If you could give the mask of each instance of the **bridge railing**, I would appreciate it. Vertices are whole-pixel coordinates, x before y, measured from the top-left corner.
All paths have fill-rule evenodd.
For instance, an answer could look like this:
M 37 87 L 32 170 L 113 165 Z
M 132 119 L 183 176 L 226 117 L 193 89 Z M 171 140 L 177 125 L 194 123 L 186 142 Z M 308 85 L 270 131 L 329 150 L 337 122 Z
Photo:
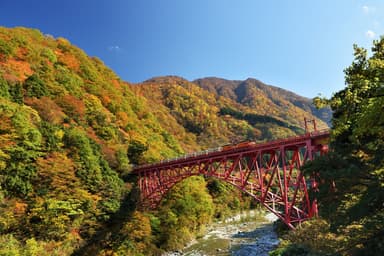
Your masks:
M 321 129 L 323 130 L 318 130 L 306 133 L 302 135 L 283 138 L 276 140 L 265 142 L 259 143 L 255 143 L 257 144 L 251 146 L 247 146 L 247 148 L 255 148 L 259 149 L 268 148 L 272 148 L 278 146 L 289 144 L 293 144 L 300 141 L 310 138 L 320 137 L 329 135 L 329 129 Z M 134 170 L 140 169 L 144 169 L 149 167 L 163 164 L 176 162 L 182 160 L 187 160 L 187 159 L 205 155 L 207 156 L 214 153 L 222 152 L 225 146 L 219 146 L 221 147 L 211 148 L 206 150 L 190 153 L 174 158 L 162 160 L 158 162 L 154 163 L 146 164 L 135 167 Z M 233 144 L 233 150 L 235 150 L 237 144 Z

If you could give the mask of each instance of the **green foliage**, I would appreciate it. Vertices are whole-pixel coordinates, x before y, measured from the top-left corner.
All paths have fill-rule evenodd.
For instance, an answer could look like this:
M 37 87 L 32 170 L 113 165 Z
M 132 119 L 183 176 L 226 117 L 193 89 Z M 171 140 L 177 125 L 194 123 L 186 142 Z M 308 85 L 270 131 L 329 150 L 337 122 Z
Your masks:
M 0 99 L 0 117 L 4 125 L 0 136 L 2 141 L 0 148 L 3 153 L 0 159 L 3 163 L 2 172 L 0 173 L 1 179 L 1 185 L 7 193 L 9 195 L 27 196 L 33 189 L 32 183 L 31 183 L 36 173 L 34 162 L 40 154 L 39 152 L 42 140 L 41 135 L 34 123 L 39 120 L 34 111 L 29 108 L 10 103 L 9 101 Z
M 25 95 L 29 97 L 35 97 L 40 98 L 40 97 L 48 95 L 48 91 L 45 84 L 40 78 L 38 75 L 34 74 L 32 76 L 28 77 L 28 79 L 24 82 L 23 86 L 26 92 Z
M 57 62 L 57 58 L 55 54 L 52 50 L 53 49 L 48 48 L 44 48 L 41 52 L 42 53 L 40 53 L 42 57 L 47 58 L 51 63 L 55 63 Z
M 64 132 L 63 131 L 60 126 L 54 125 L 48 122 L 42 121 L 39 128 L 40 131 L 44 140 L 44 145 L 45 149 L 49 152 L 58 151 L 62 148 L 63 144 L 62 140 Z
M 253 126 L 263 124 L 263 125 L 267 124 L 271 124 L 276 125 L 280 127 L 288 128 L 292 130 L 297 133 L 302 133 L 303 129 L 299 127 L 291 125 L 286 122 L 282 121 L 271 116 L 266 115 L 262 115 L 251 113 L 243 113 L 234 109 L 227 107 L 220 109 L 220 114 L 223 115 L 228 115 L 232 116 L 237 119 L 242 120 L 246 120 L 249 124 Z M 271 139 L 274 138 L 282 138 L 282 136 L 276 135 L 271 137 Z
M 5 59 L 10 56 L 13 55 L 15 49 L 12 45 L 8 43 L 4 40 L 1 37 L 0 39 L 0 58 Z
M 204 226 L 212 220 L 214 209 L 213 201 L 206 188 L 206 183 L 202 177 L 190 177 L 175 186 L 167 195 L 163 201 L 158 214 L 160 222 L 160 235 L 157 239 L 159 245 L 163 248 L 169 250 L 181 248 L 195 235 L 199 233 Z
M 3 188 L 6 190 L 8 195 L 14 195 L 24 197 L 33 191 L 32 181 L 36 175 L 36 168 L 33 163 L 37 156 L 35 152 L 27 150 L 21 147 L 16 147 L 8 151 L 10 156 L 7 168 L 3 171 L 2 176 L 3 176 L 2 183 Z
M 13 101 L 19 104 L 23 104 L 24 93 L 23 92 L 23 88 L 22 84 L 18 83 L 16 83 L 14 84 L 9 86 L 9 93 L 11 97 L 12 101 Z
M 254 125 L 258 123 L 272 123 L 276 124 L 280 126 L 287 126 L 287 123 L 277 119 L 270 116 L 253 114 L 251 113 L 243 113 L 234 109 L 232 109 L 227 107 L 225 108 L 220 109 L 220 114 L 223 115 L 230 115 L 236 118 L 237 119 L 242 119 L 246 120 L 252 125 Z
M 70 72 L 72 71 L 62 65 L 56 65 L 55 80 L 69 92 L 73 95 L 77 97 L 81 97 L 83 93 L 81 89 L 84 83 L 80 76 L 79 77 L 76 73 Z
M 120 205 L 119 203 L 122 193 L 122 182 L 114 171 L 110 169 L 108 163 L 102 158 L 99 146 L 89 139 L 81 130 L 75 129 L 70 129 L 66 131 L 63 139 L 66 147 L 70 148 L 72 153 L 71 154 L 77 164 L 77 170 L 76 174 L 91 192 L 98 192 L 105 196 L 105 200 L 99 202 L 102 212 L 111 213 L 116 211 Z
M 0 255 L 18 256 L 21 255 L 20 252 L 21 247 L 19 242 L 12 236 L 14 235 L 7 235 L 3 236 L 0 236 Z
M 116 154 L 116 158 L 118 163 L 117 169 L 118 171 L 121 175 L 123 178 L 129 172 L 131 168 L 130 163 L 126 152 L 127 151 L 119 149 L 121 150 L 117 150 Z
M 384 159 L 384 135 L 383 131 L 384 123 L 383 98 L 384 68 L 384 38 L 373 42 L 372 56 L 368 57 L 366 50 L 355 46 L 355 61 L 345 70 L 346 88 L 338 92 L 329 100 L 316 99 L 317 104 L 329 103 L 334 112 L 332 121 L 333 125 L 331 147 L 332 151 L 326 156 L 316 159 L 305 166 L 304 171 L 308 176 L 315 174 L 320 177 L 320 191 L 316 195 L 320 204 L 319 213 L 325 219 L 306 223 L 303 228 L 289 234 L 287 248 L 297 248 L 303 244 L 309 251 L 327 255 L 380 255 L 384 253 L 383 236 L 382 231 L 384 227 L 384 184 L 383 179 Z
M 7 82 L 1 75 L 0 77 L 0 97 L 4 97 L 9 99 L 10 98 L 9 87 Z
M 213 202 L 215 206 L 214 211 L 214 217 L 218 219 L 224 219 L 229 216 L 234 212 L 240 211 L 242 209 L 249 208 L 249 198 L 243 198 L 241 192 L 236 188 L 231 185 L 216 179 L 207 179 L 207 188 L 209 192 L 213 199 Z
M 138 164 L 144 152 L 148 150 L 148 146 L 144 144 L 139 141 L 131 141 L 129 144 L 127 154 L 129 159 L 131 163 L 136 164 Z
M 320 94 L 320 96 L 318 96 L 313 99 L 313 103 L 316 107 L 317 109 L 321 109 L 327 107 L 330 103 L 328 99 L 324 97 L 323 98 Z
M 51 256 L 70 255 L 74 250 L 67 247 L 73 247 L 75 243 L 71 242 L 67 242 L 63 244 L 62 243 L 59 249 L 58 246 L 60 245 L 52 242 L 44 242 L 36 240 L 33 238 L 28 239 L 24 242 L 18 240 L 12 235 L 0 235 L 0 255 L 9 256 Z
M 67 235 L 70 229 L 74 228 L 75 220 L 83 216 L 84 214 L 83 208 L 84 206 L 80 200 L 75 199 L 61 200 L 52 199 L 48 199 L 42 202 L 35 202 L 34 207 L 30 211 L 29 223 L 30 231 L 34 236 L 39 238 L 43 240 L 63 240 Z
M 88 138 L 85 133 L 78 129 L 70 129 L 65 132 L 63 140 L 66 147 L 71 149 L 71 154 L 76 161 L 78 165 L 77 177 L 78 175 L 85 184 L 87 188 L 94 192 L 97 191 L 102 181 L 102 177 L 101 168 L 99 162 L 99 156 L 95 150 L 92 146 L 93 144 Z

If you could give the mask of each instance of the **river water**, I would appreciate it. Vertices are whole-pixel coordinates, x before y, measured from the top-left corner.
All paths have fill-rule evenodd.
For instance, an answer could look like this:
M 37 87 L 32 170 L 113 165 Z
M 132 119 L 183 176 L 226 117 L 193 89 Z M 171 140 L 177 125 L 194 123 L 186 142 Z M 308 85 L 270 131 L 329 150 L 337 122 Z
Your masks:
M 182 250 L 182 251 L 164 254 L 167 256 L 214 256 L 225 256 L 229 255 L 240 256 L 248 256 L 252 255 L 263 256 L 267 256 L 269 251 L 273 250 L 278 245 L 279 241 L 277 236 L 273 229 L 273 223 L 276 219 L 275 215 L 271 214 L 262 214 L 257 211 L 249 211 L 230 218 L 222 222 L 215 223 L 210 226 L 207 233 L 202 237 L 190 243 L 191 244 Z

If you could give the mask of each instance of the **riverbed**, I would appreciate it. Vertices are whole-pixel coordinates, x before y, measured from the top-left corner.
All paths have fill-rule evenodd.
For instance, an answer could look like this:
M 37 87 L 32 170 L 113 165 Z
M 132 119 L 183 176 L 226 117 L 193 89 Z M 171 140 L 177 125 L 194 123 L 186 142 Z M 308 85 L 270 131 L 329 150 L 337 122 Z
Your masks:
M 277 219 L 272 213 L 261 213 L 257 211 L 248 211 L 222 221 L 212 224 L 208 229 L 207 233 L 202 237 L 193 241 L 185 248 L 179 252 L 169 253 L 165 254 L 168 256 L 222 256 L 232 255 L 237 256 L 247 256 L 252 255 L 263 256 L 267 256 L 269 251 L 273 250 L 278 245 L 279 241 L 277 236 L 273 229 L 273 222 Z

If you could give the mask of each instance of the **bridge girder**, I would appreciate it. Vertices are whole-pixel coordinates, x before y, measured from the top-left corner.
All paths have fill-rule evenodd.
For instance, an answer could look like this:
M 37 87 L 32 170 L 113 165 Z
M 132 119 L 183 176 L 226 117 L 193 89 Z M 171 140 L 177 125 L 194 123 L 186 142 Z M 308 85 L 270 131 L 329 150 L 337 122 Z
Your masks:
M 134 171 L 139 177 L 139 186 L 141 194 L 140 203 L 143 208 L 149 209 L 157 207 L 163 197 L 175 184 L 193 175 L 203 175 L 207 177 L 213 177 L 231 184 L 252 197 L 281 219 L 291 228 L 296 224 L 311 218 L 317 214 L 316 199 L 309 196 L 309 189 L 318 187 L 315 180 L 307 181 L 300 169 L 305 162 L 311 160 L 318 155 L 325 154 L 328 150 L 327 141 L 329 137 L 329 131 L 316 131 L 301 136 L 259 144 L 251 144 L 242 147 L 203 153 L 160 163 L 138 167 Z

